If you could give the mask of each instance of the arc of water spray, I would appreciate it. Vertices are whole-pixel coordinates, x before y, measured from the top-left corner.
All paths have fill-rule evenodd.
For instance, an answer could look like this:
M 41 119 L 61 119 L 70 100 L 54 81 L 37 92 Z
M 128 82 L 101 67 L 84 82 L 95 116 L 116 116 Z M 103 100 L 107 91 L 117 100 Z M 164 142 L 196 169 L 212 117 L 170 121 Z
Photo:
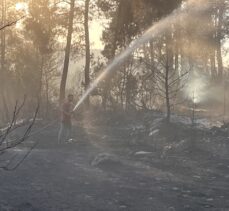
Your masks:
M 190 17 L 192 17 L 196 14 L 200 14 L 206 11 L 210 8 L 211 4 L 210 3 L 211 0 L 190 0 L 186 2 L 185 8 L 179 7 L 181 8 L 176 9 L 173 13 L 166 17 L 161 20 L 148 29 L 143 35 L 131 43 L 129 47 L 116 57 L 115 58 L 104 70 L 95 80 L 85 92 L 81 98 L 75 106 L 73 110 L 74 111 L 82 104 L 89 95 L 97 86 L 101 80 L 105 78 L 106 75 L 110 72 L 114 70 L 117 65 L 121 65 L 125 60 L 127 58 L 139 47 L 143 44 L 149 41 L 154 39 L 164 32 L 166 32 L 171 25 L 175 23 L 176 23 L 177 18 L 185 20 Z

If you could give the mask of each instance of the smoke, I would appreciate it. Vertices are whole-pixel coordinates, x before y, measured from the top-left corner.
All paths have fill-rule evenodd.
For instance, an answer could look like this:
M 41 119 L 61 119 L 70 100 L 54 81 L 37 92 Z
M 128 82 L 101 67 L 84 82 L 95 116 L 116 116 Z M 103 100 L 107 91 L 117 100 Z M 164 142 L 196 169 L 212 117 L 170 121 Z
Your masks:
M 108 73 L 117 69 L 117 66 L 122 64 L 133 52 L 143 44 L 158 37 L 159 36 L 169 30 L 169 29 L 172 24 L 176 24 L 177 20 L 188 20 L 196 16 L 197 15 L 204 13 L 209 9 L 211 8 L 211 6 L 210 1 L 206 0 L 189 0 L 183 5 L 179 8 L 177 9 L 171 14 L 152 26 L 140 37 L 131 43 L 129 47 L 116 57 L 105 69 L 91 85 L 87 91 L 84 94 L 76 105 L 74 109 L 75 110 L 80 106 L 89 95 L 97 86 L 100 81 L 103 80 Z
M 188 97 L 188 99 L 197 104 L 204 101 L 208 99 L 208 93 L 207 88 L 209 84 L 209 80 L 206 76 L 202 74 L 197 71 L 194 71 L 190 76 L 189 81 L 187 85 L 184 90 L 184 95 Z
M 226 80 L 224 83 L 220 82 L 212 83 L 210 76 L 206 75 L 201 72 L 201 70 L 195 70 L 189 77 L 188 83 L 186 85 L 183 91 L 183 95 L 191 101 L 196 104 L 200 104 L 207 106 L 213 106 L 217 107 L 218 104 L 221 110 L 222 109 L 221 105 L 223 105 L 225 100 L 228 101 L 225 103 L 229 104 L 228 99 L 225 99 L 225 94 L 227 93 L 227 89 L 225 86 Z

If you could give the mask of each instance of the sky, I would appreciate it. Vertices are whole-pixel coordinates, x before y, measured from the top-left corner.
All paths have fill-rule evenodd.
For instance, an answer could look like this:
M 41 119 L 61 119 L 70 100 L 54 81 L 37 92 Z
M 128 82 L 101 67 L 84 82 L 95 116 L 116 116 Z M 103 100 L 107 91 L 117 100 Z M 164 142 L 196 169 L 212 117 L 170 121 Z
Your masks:
M 224 44 L 224 48 L 225 48 L 227 52 L 224 58 L 224 62 L 229 68 L 229 40 Z
M 99 50 L 103 49 L 103 44 L 101 40 L 103 28 L 103 25 L 97 21 L 92 21 L 89 26 L 90 30 L 90 40 L 92 44 L 92 48 L 95 49 L 99 49 Z
M 90 34 L 90 38 L 91 44 L 93 49 L 103 49 L 103 45 L 101 40 L 103 28 L 103 24 L 100 22 L 96 21 L 92 21 L 89 26 Z M 15 6 L 15 9 L 19 11 L 20 10 L 27 12 L 28 8 L 28 6 L 27 4 L 22 2 L 18 2 Z M 18 25 L 19 28 L 21 26 L 19 22 Z
M 94 20 L 89 24 L 90 34 L 91 47 L 92 49 L 101 50 L 103 49 L 103 44 L 101 40 L 102 34 L 102 32 L 104 28 L 104 23 L 97 21 L 99 20 Z M 18 10 L 24 10 L 25 12 L 28 10 L 28 6 L 26 3 L 18 2 L 15 7 L 17 11 Z M 227 53 L 228 54 L 224 56 L 224 63 L 228 65 L 229 65 L 229 54 Z M 229 50 L 229 40 L 224 44 L 224 48 L 228 50 Z M 18 23 L 18 27 L 20 27 L 20 23 Z

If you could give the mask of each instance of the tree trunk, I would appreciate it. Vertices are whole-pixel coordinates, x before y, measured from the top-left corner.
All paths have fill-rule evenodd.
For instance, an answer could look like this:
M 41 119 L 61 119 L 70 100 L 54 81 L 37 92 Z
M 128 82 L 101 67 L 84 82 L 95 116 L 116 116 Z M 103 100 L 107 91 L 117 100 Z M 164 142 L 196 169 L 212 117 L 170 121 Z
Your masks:
M 69 18 L 68 27 L 67 42 L 65 50 L 65 55 L 64 64 L 61 81 L 60 88 L 60 98 L 59 100 L 61 104 L 63 102 L 65 97 L 65 93 L 67 78 L 69 65 L 70 57 L 71 48 L 71 44 L 73 29 L 74 11 L 75 4 L 75 0 L 71 0 L 70 7 Z
M 111 58 L 112 60 L 115 56 L 117 48 L 117 44 L 118 30 L 120 22 L 120 21 L 119 17 L 120 19 L 121 9 L 121 4 L 119 3 L 117 10 L 117 17 L 118 17 L 117 19 L 114 37 L 112 49 L 111 56 L 110 60 Z M 105 86 L 103 92 L 103 96 L 102 103 L 104 110 L 106 110 L 107 104 L 107 100 L 110 92 L 110 88 L 112 79 L 107 77 L 106 81 L 105 82 Z
M 49 83 L 47 69 L 45 72 L 45 90 L 46 104 L 46 117 L 48 120 L 49 116 Z
M 5 114 L 4 118 L 7 122 L 10 119 L 9 110 L 6 99 L 5 94 L 6 89 L 6 85 L 5 81 L 7 80 L 5 65 L 5 61 L 6 47 L 6 43 L 5 30 L 1 30 L 1 89 L 1 93 L 3 105 L 4 113 Z M 6 1 L 4 0 L 2 0 L 2 16 L 1 20 L 3 26 L 4 25 L 6 24 Z
M 150 44 L 150 57 L 151 71 L 153 73 L 152 77 L 156 76 L 155 75 L 155 62 L 154 61 L 155 57 L 155 53 L 154 44 L 152 40 L 149 44 Z
M 221 32 L 222 28 L 223 14 L 223 4 L 221 4 L 219 5 L 218 14 L 218 20 L 217 31 L 216 42 L 217 44 L 216 49 L 216 53 L 218 68 L 218 78 L 221 82 L 223 78 L 223 64 L 221 48 L 222 48 L 221 43 L 222 36 Z
M 85 0 L 85 7 L 84 20 L 85 38 L 86 53 L 85 60 L 85 89 L 86 91 L 90 84 L 90 58 L 90 42 L 89 25 L 89 7 L 90 0 Z M 90 97 L 87 97 L 86 101 L 86 105 L 89 106 L 90 102 Z
M 212 49 L 210 54 L 210 58 L 211 70 L 211 76 L 213 81 L 215 81 L 217 75 L 216 70 L 215 54 L 215 49 Z
M 170 100 L 171 102 L 170 96 L 171 98 L 170 93 L 169 80 L 170 68 L 173 68 L 173 55 L 172 53 L 170 41 L 171 41 L 171 35 L 169 34 L 167 35 L 166 36 L 166 56 L 165 73 L 165 90 L 166 108 L 166 119 L 167 123 L 170 123 L 171 111 L 171 107 Z
M 44 55 L 41 55 L 40 64 L 40 71 L 39 80 L 38 95 L 39 100 L 43 99 L 42 98 L 43 79 L 44 67 Z
M 169 64 L 168 57 L 167 55 L 166 63 L 165 82 L 165 87 L 166 107 L 167 110 L 166 115 L 166 120 L 169 124 L 170 120 L 171 112 L 170 100 L 169 89 Z

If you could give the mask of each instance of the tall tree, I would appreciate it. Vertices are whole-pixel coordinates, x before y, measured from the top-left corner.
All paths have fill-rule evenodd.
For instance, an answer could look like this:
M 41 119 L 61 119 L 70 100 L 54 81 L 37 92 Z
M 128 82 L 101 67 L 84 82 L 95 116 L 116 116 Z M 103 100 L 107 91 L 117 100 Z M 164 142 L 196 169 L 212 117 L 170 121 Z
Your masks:
M 220 1 L 218 4 L 218 7 L 216 9 L 216 53 L 218 68 L 218 77 L 220 81 L 223 79 L 223 67 L 222 50 L 222 44 L 221 44 L 223 36 L 222 30 L 223 28 L 223 17 L 225 13 L 225 3 L 224 1 Z
M 49 86 L 50 80 L 46 80 L 51 77 L 50 76 L 51 71 L 55 65 L 53 61 L 56 57 L 54 52 L 56 43 L 56 38 L 57 34 L 56 29 L 57 25 L 56 20 L 56 14 L 57 8 L 55 4 L 51 4 L 51 0 L 34 0 L 29 3 L 28 8 L 29 17 L 25 20 L 26 33 L 24 33 L 27 38 L 33 41 L 32 48 L 36 57 L 37 62 L 38 60 L 38 65 L 34 66 L 32 71 L 36 79 L 37 83 L 33 83 L 33 91 L 35 96 L 39 96 L 41 100 L 40 104 L 46 109 L 46 113 L 48 113 L 49 103 L 49 96 L 48 98 Z M 33 60 L 33 56 L 31 54 L 29 59 Z M 45 98 L 43 98 L 43 93 L 45 93 Z M 20 55 L 17 57 L 21 57 Z M 23 62 L 27 63 L 26 61 Z
M 105 44 L 103 55 L 111 61 L 114 57 L 116 51 L 120 51 L 127 46 L 128 46 L 131 40 L 142 34 L 142 30 L 143 31 L 152 24 L 152 22 L 156 21 L 160 18 L 168 14 L 182 2 L 182 0 L 173 0 L 169 2 L 165 0 L 161 1 L 153 1 L 145 0 L 141 1 L 135 0 L 118 0 L 114 1 L 106 0 L 100 0 L 99 5 L 108 17 L 111 19 L 109 27 L 106 28 L 103 33 L 103 40 Z M 104 104 L 104 108 L 106 108 L 107 101 L 111 84 L 109 78 L 106 86 L 104 86 L 103 100 Z M 106 11 L 110 11 L 110 13 Z
M 61 79 L 60 90 L 60 96 L 59 100 L 61 104 L 62 103 L 65 97 L 65 93 L 67 78 L 69 66 L 70 59 L 71 47 L 72 36 L 73 30 L 74 12 L 75 4 L 75 0 L 71 0 L 70 5 L 69 17 L 68 24 L 67 41 L 65 51 L 64 65 Z
M 6 80 L 7 76 L 6 65 L 6 30 L 4 29 L 2 30 L 1 31 L 1 92 L 1 97 L 3 105 L 4 111 L 5 116 L 3 117 L 7 122 L 9 119 L 9 111 L 6 98 Z M 4 26 L 6 23 L 7 7 L 6 0 L 2 0 L 1 3 L 1 11 L 2 15 L 1 20 L 1 24 Z
M 84 21 L 85 39 L 85 45 L 86 49 L 85 58 L 85 90 L 87 89 L 90 83 L 90 62 L 91 58 L 90 53 L 90 42 L 89 25 L 89 6 L 90 0 L 85 0 L 85 6 L 84 17 Z M 87 106 L 89 106 L 90 102 L 89 96 L 86 101 Z

